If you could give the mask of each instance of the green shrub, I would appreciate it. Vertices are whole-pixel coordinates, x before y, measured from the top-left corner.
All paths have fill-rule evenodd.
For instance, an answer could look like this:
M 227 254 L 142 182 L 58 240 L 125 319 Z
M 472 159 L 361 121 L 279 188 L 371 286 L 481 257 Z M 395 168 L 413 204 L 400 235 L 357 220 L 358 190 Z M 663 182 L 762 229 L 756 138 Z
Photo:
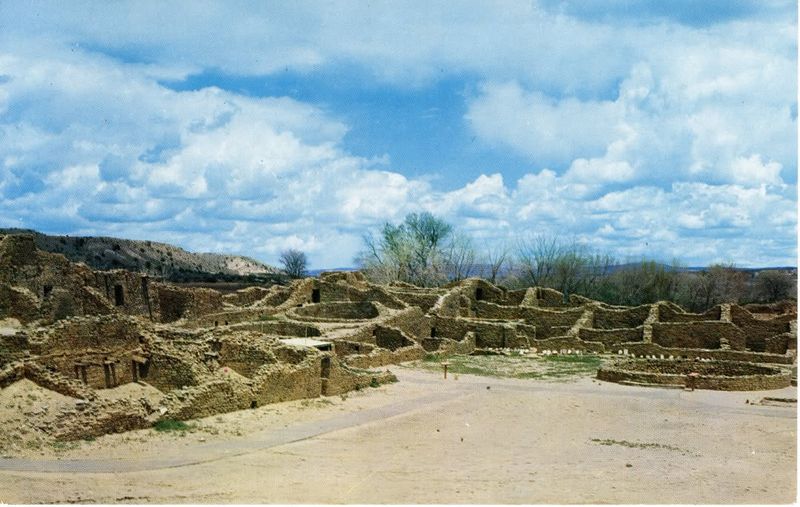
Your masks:
M 189 429 L 188 425 L 182 421 L 176 420 L 167 419 L 156 422 L 153 427 L 157 431 L 163 432 L 172 431 L 185 431 Z

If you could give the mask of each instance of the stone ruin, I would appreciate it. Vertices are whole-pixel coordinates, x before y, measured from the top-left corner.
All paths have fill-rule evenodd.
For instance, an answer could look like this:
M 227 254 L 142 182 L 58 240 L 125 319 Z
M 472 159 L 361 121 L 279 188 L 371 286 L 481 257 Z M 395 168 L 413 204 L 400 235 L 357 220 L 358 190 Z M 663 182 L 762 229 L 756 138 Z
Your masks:
M 190 419 L 283 401 L 333 395 L 397 380 L 384 366 L 422 358 L 428 355 L 470 354 L 489 349 L 517 349 L 545 353 L 574 351 L 665 359 L 792 365 L 796 354 L 796 305 L 773 313 L 772 307 L 753 313 L 741 305 L 721 304 L 701 314 L 688 313 L 669 301 L 635 307 L 613 306 L 574 295 L 566 300 L 559 291 L 538 287 L 510 291 L 473 277 L 441 288 L 421 288 L 400 282 L 385 286 L 370 283 L 358 272 L 333 272 L 295 281 L 287 286 L 253 287 L 226 294 L 210 289 L 177 287 L 128 270 L 96 271 L 58 255 L 37 250 L 30 235 L 10 235 L 0 238 L 0 389 L 25 379 L 75 400 L 74 406 L 39 420 L 32 414 L 30 424 L 59 439 L 76 439 L 147 427 L 162 419 Z M 740 379 L 737 388 L 748 388 Z

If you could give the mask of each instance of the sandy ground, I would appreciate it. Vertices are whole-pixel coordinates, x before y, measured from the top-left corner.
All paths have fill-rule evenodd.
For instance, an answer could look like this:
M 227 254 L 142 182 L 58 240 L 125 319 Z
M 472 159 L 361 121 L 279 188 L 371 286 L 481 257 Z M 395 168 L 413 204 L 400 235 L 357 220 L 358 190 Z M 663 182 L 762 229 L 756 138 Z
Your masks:
M 583 378 L 571 382 L 507 379 L 461 375 L 443 380 L 440 374 L 393 366 L 400 383 L 341 396 L 278 404 L 194 421 L 192 431 L 166 434 L 145 430 L 109 436 L 63 448 L 20 449 L 0 460 L 0 503 L 58 503 L 62 502 L 137 503 L 790 503 L 796 500 L 796 406 L 779 403 L 769 405 L 751 404 L 766 396 L 796 399 L 796 388 L 756 393 L 691 391 L 624 386 Z

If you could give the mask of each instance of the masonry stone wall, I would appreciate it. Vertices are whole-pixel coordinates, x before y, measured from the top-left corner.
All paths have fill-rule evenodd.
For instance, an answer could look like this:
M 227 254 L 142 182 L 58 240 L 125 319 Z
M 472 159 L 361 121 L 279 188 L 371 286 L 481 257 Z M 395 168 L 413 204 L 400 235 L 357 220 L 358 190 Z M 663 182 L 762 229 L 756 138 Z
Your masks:
M 642 305 L 640 306 L 622 310 L 620 309 L 609 309 L 598 307 L 593 310 L 593 328 L 600 329 L 634 328 L 643 325 L 649 314 L 650 310 L 650 305 Z
M 622 343 L 637 342 L 643 341 L 643 328 L 641 327 L 630 329 L 631 328 L 613 329 L 603 329 L 581 328 L 578 335 L 581 340 L 587 341 L 600 342 L 607 346 L 611 346 Z
M 725 341 L 732 350 L 743 350 L 745 346 L 745 335 L 743 331 L 731 323 L 719 321 L 702 321 L 700 322 L 691 322 L 669 323 L 657 322 L 652 325 L 652 339 L 654 343 L 667 347 L 672 347 L 694 349 L 720 349 Z
M 745 309 L 737 305 L 731 305 L 731 321 L 742 330 L 746 337 L 746 347 L 751 350 L 759 352 L 765 351 L 767 346 L 767 339 L 775 335 L 785 333 L 790 331 L 790 324 L 783 319 L 760 320 L 755 318 Z

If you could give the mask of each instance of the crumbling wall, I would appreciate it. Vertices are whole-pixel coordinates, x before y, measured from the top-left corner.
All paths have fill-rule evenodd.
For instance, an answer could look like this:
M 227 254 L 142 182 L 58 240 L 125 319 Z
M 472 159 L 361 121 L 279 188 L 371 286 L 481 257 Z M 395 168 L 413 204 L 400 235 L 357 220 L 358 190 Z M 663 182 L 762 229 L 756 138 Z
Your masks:
M 462 295 L 460 289 L 456 288 L 439 298 L 439 299 L 433 307 L 430 312 L 436 315 L 444 317 L 457 317 L 465 314 L 462 310 L 462 308 L 471 306 L 469 299 Z
M 627 361 L 601 367 L 598 371 L 597 378 L 605 381 L 659 385 L 687 386 L 690 380 L 689 374 L 692 373 L 691 384 L 697 389 L 727 390 L 744 391 L 753 390 L 758 391 L 785 388 L 791 384 L 791 373 L 778 368 L 759 366 L 748 363 L 726 362 L 728 361 L 706 363 L 694 361 L 680 361 L 647 360 L 649 361 Z
M 35 295 L 28 289 L 21 287 L 14 287 L 4 283 L 0 283 L 0 319 L 12 317 L 17 319 L 23 323 L 29 323 L 39 318 L 40 313 L 39 302 Z
M 299 399 L 318 397 L 322 392 L 321 363 L 321 354 L 314 350 L 303 362 L 293 365 L 278 363 L 262 368 L 255 380 L 255 398 L 259 405 Z
M 27 349 L 29 351 L 28 336 L 23 332 L 17 332 L 13 334 L 0 334 L 0 367 L 8 363 L 19 360 L 25 357 Z
M 392 294 L 398 299 L 402 301 L 407 305 L 419 307 L 422 311 L 427 312 L 432 309 L 438 300 L 441 294 L 434 292 L 416 292 L 392 290 Z
M 319 328 L 305 323 L 296 322 L 285 320 L 279 320 L 258 320 L 254 322 L 249 322 L 231 325 L 228 329 L 233 332 L 250 330 L 269 335 L 295 337 L 317 337 L 321 335 Z M 218 332 L 225 333 L 224 329 Z
M 705 321 L 712 320 L 717 321 L 721 319 L 721 306 L 717 305 L 701 314 L 684 312 L 669 305 L 662 304 L 659 308 L 659 320 L 662 322 L 684 322 Z
M 164 284 L 152 284 L 156 295 L 158 312 L 161 322 L 172 322 L 185 318 L 194 318 L 222 311 L 222 294 L 212 289 L 198 288 L 186 289 Z
M 139 400 L 119 399 L 115 400 L 97 400 L 90 403 L 84 404 L 72 411 L 61 413 L 53 426 L 52 434 L 58 440 L 64 441 L 93 438 L 111 433 L 119 433 L 137 429 L 147 428 L 151 425 L 146 404 Z
M 544 307 L 561 307 L 565 306 L 564 297 L 563 293 L 553 289 L 544 287 L 535 287 L 537 303 L 537 306 Z
M 571 327 L 581 318 L 584 312 L 582 308 L 559 310 L 555 310 L 531 307 L 525 309 L 524 319 L 525 323 L 536 327 L 536 335 L 538 339 L 543 339 L 566 334 Z
M 375 337 L 375 342 L 377 346 L 392 351 L 394 351 L 400 348 L 410 346 L 415 344 L 415 341 L 406 336 L 403 332 L 398 329 L 384 326 L 378 326 L 373 330 L 373 334 Z
M 400 347 L 393 350 L 382 348 L 376 348 L 366 354 L 358 354 L 350 355 L 342 359 L 348 366 L 358 368 L 366 369 L 378 367 L 390 364 L 394 364 L 421 359 L 425 356 L 425 351 L 420 345 L 412 344 L 412 345 Z
M 91 388 L 77 380 L 69 378 L 55 371 L 50 370 L 38 364 L 31 362 L 25 362 L 23 369 L 23 376 L 42 387 L 70 397 L 87 400 L 92 400 L 97 397 Z
M 432 328 L 436 330 L 434 337 L 448 338 L 457 341 L 462 341 L 468 332 L 474 333 L 477 348 L 524 348 L 529 346 L 530 341 L 529 334 L 531 330 L 527 328 L 526 333 L 518 333 L 516 323 L 483 321 L 465 318 L 451 318 L 433 317 L 431 323 Z
M 375 371 L 355 367 L 348 364 L 341 363 L 333 357 L 331 367 L 328 378 L 322 378 L 322 395 L 329 396 L 341 394 L 354 390 L 363 389 L 369 387 L 375 387 L 380 385 L 397 381 L 397 379 L 390 371 Z
M 266 364 L 272 364 L 277 362 L 275 355 L 267 344 L 254 339 L 252 334 L 234 337 L 227 337 L 219 341 L 220 349 L 218 352 L 218 359 L 220 366 L 229 367 L 244 376 L 251 377 L 255 376 L 259 369 Z
M 292 318 L 296 318 L 302 320 L 335 321 L 358 320 L 367 320 L 375 318 L 379 316 L 379 311 L 375 304 L 371 302 L 332 302 L 328 303 L 313 304 L 293 309 L 288 312 Z
M 163 343 L 156 343 L 150 349 L 146 363 L 140 368 L 139 379 L 165 392 L 184 387 L 198 385 L 203 377 L 208 374 L 208 370 L 202 366 L 201 361 L 186 351 L 178 350 L 174 347 Z
M 233 293 L 223 295 L 222 298 L 223 302 L 237 306 L 248 306 L 262 300 L 272 294 L 274 293 L 269 289 L 261 287 L 247 287 L 247 288 L 239 290 Z M 287 298 L 289 293 L 288 291 L 283 293 Z M 285 298 L 277 303 L 283 302 L 286 298 Z
M 367 343 L 347 340 L 337 340 L 333 342 L 333 350 L 336 356 L 341 359 L 351 355 L 364 354 L 369 354 L 378 346 Z
M 764 352 L 776 354 L 785 354 L 789 349 L 797 351 L 797 337 L 795 333 L 789 333 L 787 332 L 770 337 L 765 339 L 765 348 Z
M 470 331 L 466 333 L 463 340 L 457 341 L 446 338 L 427 338 L 423 339 L 421 344 L 426 352 L 435 352 L 440 355 L 465 354 L 470 354 L 475 351 L 476 346 L 475 333 Z
M 413 307 L 391 314 L 380 322 L 383 325 L 398 328 L 410 337 L 414 339 L 419 339 L 425 337 L 430 336 L 430 323 L 428 317 L 425 316 L 419 308 Z
M 732 322 L 742 330 L 746 337 L 746 347 L 751 350 L 759 352 L 765 351 L 767 346 L 767 339 L 778 334 L 790 332 L 790 324 L 783 319 L 760 320 L 755 318 L 752 314 L 743 308 L 737 305 L 731 305 L 731 316 Z

